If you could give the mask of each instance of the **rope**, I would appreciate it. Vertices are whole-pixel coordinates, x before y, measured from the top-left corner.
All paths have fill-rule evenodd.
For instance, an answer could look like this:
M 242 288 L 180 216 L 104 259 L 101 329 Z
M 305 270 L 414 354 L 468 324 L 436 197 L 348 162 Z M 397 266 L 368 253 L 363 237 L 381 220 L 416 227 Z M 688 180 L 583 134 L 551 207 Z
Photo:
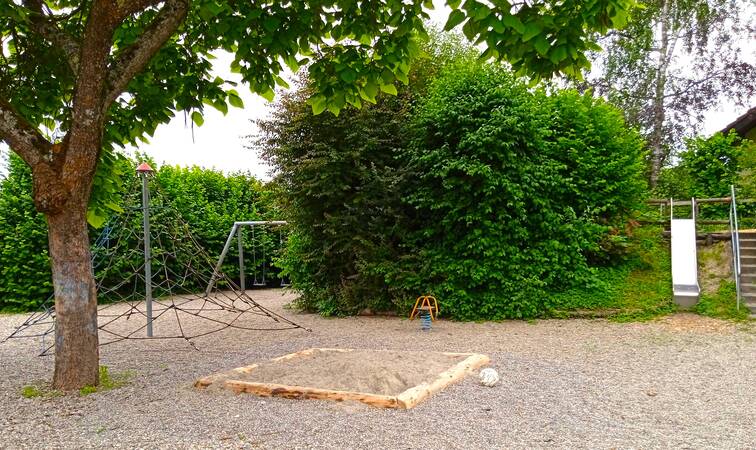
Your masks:
M 188 224 L 169 201 L 153 177 L 150 181 L 152 193 L 150 200 L 151 218 L 153 314 L 154 337 L 146 337 L 147 318 L 144 294 L 145 287 L 141 196 L 138 187 L 131 188 L 124 201 L 123 212 L 112 217 L 96 240 L 92 253 L 98 293 L 98 317 L 100 345 L 107 345 L 126 340 L 163 339 L 183 339 L 196 349 L 194 339 L 228 329 L 255 331 L 273 331 L 303 327 L 261 305 L 252 299 L 221 271 L 210 295 L 205 296 L 203 288 L 208 285 L 214 266 L 214 260 L 191 233 Z M 54 297 L 50 296 L 42 305 L 40 310 L 29 315 L 3 342 L 12 338 L 39 338 L 44 339 L 55 332 Z M 44 350 L 40 355 L 46 355 L 54 347 L 43 345 Z M 256 318 L 263 318 L 268 324 L 255 323 Z M 266 271 L 263 264 L 263 280 Z

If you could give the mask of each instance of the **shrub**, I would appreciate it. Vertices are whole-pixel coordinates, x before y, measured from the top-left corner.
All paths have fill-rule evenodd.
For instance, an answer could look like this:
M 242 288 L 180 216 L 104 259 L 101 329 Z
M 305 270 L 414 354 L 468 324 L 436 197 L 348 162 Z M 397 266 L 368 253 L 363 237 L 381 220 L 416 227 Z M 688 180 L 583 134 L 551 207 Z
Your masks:
M 681 165 L 686 168 L 692 181 L 690 196 L 699 198 L 708 197 L 722 197 L 730 195 L 730 186 L 738 183 L 739 162 L 744 153 L 744 146 L 739 144 L 739 138 L 735 132 L 724 135 L 718 132 L 708 138 L 700 138 L 692 139 L 687 142 L 687 150 L 681 154 Z
M 330 114 L 313 115 L 307 101 L 308 93 L 307 80 L 301 80 L 300 89 L 284 96 L 275 106 L 270 117 L 258 123 L 262 132 L 255 141 L 265 159 L 278 170 L 274 181 L 286 218 L 294 224 L 286 253 L 279 263 L 290 276 L 294 286 L 301 292 L 300 306 L 326 314 L 353 314 L 366 307 L 379 310 L 394 309 L 395 287 L 386 283 L 385 276 L 399 259 L 405 258 L 407 249 L 401 247 L 413 219 L 413 208 L 404 201 L 406 194 L 405 181 L 417 175 L 397 159 L 399 150 L 408 145 L 410 122 L 414 105 L 419 102 L 431 79 L 450 61 L 475 61 L 478 52 L 461 44 L 459 38 L 452 35 L 437 35 L 425 47 L 425 56 L 415 61 L 406 86 L 400 88 L 397 96 L 378 95 L 376 104 L 364 104 L 361 109 L 347 108 L 337 117 Z
M 730 185 L 735 185 L 740 198 L 753 198 L 756 194 L 756 145 L 753 141 L 741 139 L 734 131 L 726 135 L 718 132 L 708 138 L 700 137 L 688 140 L 686 150 L 680 154 L 680 161 L 676 166 L 663 169 L 660 175 L 660 181 L 654 194 L 663 198 L 687 199 L 691 198 L 730 197 Z M 714 217 L 727 217 L 727 206 L 714 207 L 710 207 L 704 212 Z
M 726 135 L 718 132 L 707 138 L 701 137 L 690 139 L 686 142 L 687 149 L 680 154 L 680 162 L 675 166 L 664 169 L 660 175 L 660 182 L 654 194 L 664 198 L 687 199 L 692 198 L 730 197 L 731 193 L 730 186 L 735 185 L 738 198 L 753 198 L 756 194 L 756 145 L 751 141 L 741 139 L 734 131 Z M 699 215 L 705 218 L 727 218 L 729 205 L 708 205 L 700 210 Z M 743 204 L 738 206 L 745 215 L 752 215 L 755 209 L 749 204 Z
M 282 99 L 269 119 L 261 123 L 263 154 L 276 166 L 285 212 L 295 226 L 285 257 L 280 262 L 302 294 L 301 306 L 327 314 L 352 314 L 363 308 L 406 308 L 412 299 L 425 291 L 439 295 L 444 315 L 458 319 L 491 319 L 538 316 L 548 309 L 547 292 L 586 282 L 593 275 L 592 264 L 607 263 L 622 253 L 624 221 L 643 199 L 641 140 L 636 132 L 626 128 L 619 112 L 602 102 L 566 90 L 549 95 L 542 89 L 532 90 L 503 69 L 478 64 L 463 55 L 415 78 L 396 98 L 380 98 L 377 105 L 343 112 L 338 118 L 328 114 L 313 116 L 306 102 L 306 87 Z
M 423 225 L 413 234 L 412 247 L 417 249 L 417 269 L 409 276 L 398 276 L 394 279 L 418 292 L 427 290 L 438 295 L 446 315 L 465 320 L 536 317 L 549 309 L 547 292 L 585 283 L 591 278 L 590 259 L 607 260 L 616 249 L 618 228 L 643 198 L 641 143 L 639 136 L 626 128 L 619 112 L 608 105 L 570 91 L 556 92 L 549 96 L 542 90 L 532 91 L 506 71 L 497 67 L 464 65 L 449 70 L 434 82 L 426 101 L 420 106 L 415 124 L 417 139 L 402 155 L 418 176 L 407 201 L 417 209 Z
M 276 182 L 282 197 L 286 219 L 295 224 L 286 255 L 279 262 L 302 295 L 303 306 L 328 314 L 352 313 L 367 306 L 380 309 L 391 307 L 387 287 L 381 275 L 374 273 L 374 265 L 398 256 L 399 233 L 402 228 L 399 222 L 404 216 L 399 183 L 406 173 L 394 159 L 395 147 L 404 145 L 404 126 L 410 101 L 409 93 L 404 91 L 397 97 L 380 97 L 376 105 L 367 105 L 360 110 L 348 108 L 337 118 L 329 114 L 313 116 L 302 91 L 283 98 L 269 120 L 260 123 L 264 134 L 260 140 L 264 155 L 278 170 Z

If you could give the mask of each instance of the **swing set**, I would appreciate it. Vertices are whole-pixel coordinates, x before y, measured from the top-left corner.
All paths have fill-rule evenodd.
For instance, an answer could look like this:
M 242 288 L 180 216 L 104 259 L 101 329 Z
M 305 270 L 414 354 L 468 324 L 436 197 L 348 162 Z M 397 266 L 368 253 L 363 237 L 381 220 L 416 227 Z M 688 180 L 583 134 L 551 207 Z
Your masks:
M 288 223 L 285 221 L 243 221 L 234 223 L 213 272 L 205 292 L 209 294 L 220 275 L 222 265 L 232 244 L 235 235 L 238 242 L 239 279 L 241 292 L 246 291 L 246 274 L 244 252 L 244 235 L 243 230 L 245 226 L 251 228 L 251 247 L 253 271 L 252 287 L 264 287 L 268 285 L 268 277 L 267 257 L 265 235 L 259 227 L 272 226 L 278 226 L 279 238 L 279 243 L 282 248 L 284 243 L 282 226 Z M 280 278 L 280 287 L 286 287 L 291 284 L 284 278 Z M 258 248 L 260 252 L 260 258 L 261 264 L 258 264 Z M 260 277 L 258 277 L 258 266 L 260 266 Z M 256 237 L 255 230 L 258 227 L 258 232 Z

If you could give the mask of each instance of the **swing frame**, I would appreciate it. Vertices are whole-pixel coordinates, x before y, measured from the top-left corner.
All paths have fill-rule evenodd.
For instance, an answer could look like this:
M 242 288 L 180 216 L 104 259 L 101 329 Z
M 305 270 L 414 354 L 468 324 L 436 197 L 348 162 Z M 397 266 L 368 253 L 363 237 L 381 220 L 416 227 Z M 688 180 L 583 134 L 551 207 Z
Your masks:
M 266 279 L 265 248 L 264 242 L 260 245 L 262 252 L 262 271 L 261 280 L 258 282 L 257 273 L 257 269 L 256 252 L 257 242 L 255 238 L 255 227 L 251 225 L 252 243 L 252 254 L 254 271 L 253 274 L 253 281 L 252 286 L 258 287 L 267 286 Z M 239 227 L 237 234 L 239 241 L 239 256 L 240 278 L 241 290 L 246 291 L 245 281 L 246 273 L 245 275 L 244 264 L 243 247 L 242 236 L 243 228 Z
M 240 288 L 243 293 L 246 290 L 243 249 L 243 227 L 251 227 L 254 236 L 254 227 L 266 225 L 273 226 L 278 226 L 287 225 L 288 221 L 241 221 L 234 222 L 223 249 L 214 268 L 213 273 L 210 278 L 208 285 L 205 290 L 205 295 L 209 295 L 221 273 L 221 268 L 224 260 L 232 244 L 235 235 L 238 239 L 239 257 Z M 255 278 L 252 284 L 258 286 L 255 272 Z

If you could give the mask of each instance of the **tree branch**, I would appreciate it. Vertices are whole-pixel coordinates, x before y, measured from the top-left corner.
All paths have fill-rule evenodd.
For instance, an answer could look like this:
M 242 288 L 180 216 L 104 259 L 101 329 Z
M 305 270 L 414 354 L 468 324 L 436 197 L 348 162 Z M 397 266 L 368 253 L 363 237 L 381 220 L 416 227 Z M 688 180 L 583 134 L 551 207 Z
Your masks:
M 8 103 L 4 100 L 0 98 L 0 140 L 5 141 L 15 153 L 19 155 L 30 167 L 34 168 L 40 165 L 45 159 L 51 159 L 52 144 L 42 136 L 40 132 L 25 119 Z
M 43 2 L 39 0 L 25 0 L 23 5 L 35 12 L 30 17 L 30 22 L 32 30 L 61 50 L 65 55 L 69 66 L 74 74 L 78 73 L 79 62 L 80 44 L 75 38 L 58 27 L 51 17 L 45 14 L 43 8 Z
M 666 97 L 676 97 L 686 93 L 695 87 L 711 80 L 719 78 L 726 74 L 726 69 L 722 69 L 711 74 L 701 79 L 695 80 L 685 79 L 686 86 L 681 89 L 664 96 Z
M 153 57 L 173 34 L 186 17 L 189 6 L 189 0 L 166 0 L 164 5 L 150 26 L 138 39 L 135 43 L 121 51 L 114 62 L 110 66 L 107 91 L 103 104 L 103 112 L 107 111 L 110 106 L 127 87 L 129 82 L 139 73 L 140 73 Z M 136 0 L 130 3 L 151 4 L 156 2 L 148 0 Z
M 156 6 L 165 0 L 126 0 L 121 2 L 119 10 L 120 15 L 122 20 L 134 14 L 145 10 L 150 7 Z

